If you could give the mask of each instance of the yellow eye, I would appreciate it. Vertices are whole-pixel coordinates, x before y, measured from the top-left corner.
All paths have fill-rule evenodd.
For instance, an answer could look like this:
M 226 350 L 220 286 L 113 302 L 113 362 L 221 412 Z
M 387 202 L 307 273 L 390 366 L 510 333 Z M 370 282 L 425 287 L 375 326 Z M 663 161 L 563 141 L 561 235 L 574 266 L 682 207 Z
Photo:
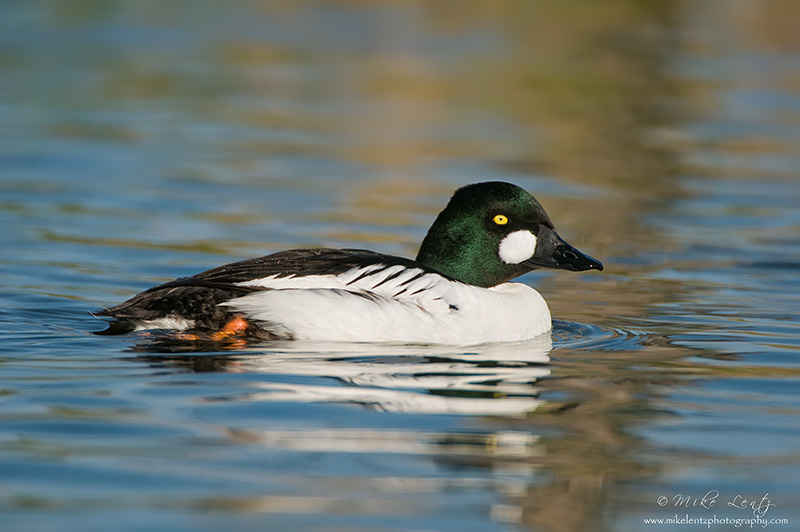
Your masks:
M 504 225 L 508 224 L 509 220 L 508 220 L 507 216 L 500 214 L 494 216 L 493 220 L 495 224 L 500 225 Z

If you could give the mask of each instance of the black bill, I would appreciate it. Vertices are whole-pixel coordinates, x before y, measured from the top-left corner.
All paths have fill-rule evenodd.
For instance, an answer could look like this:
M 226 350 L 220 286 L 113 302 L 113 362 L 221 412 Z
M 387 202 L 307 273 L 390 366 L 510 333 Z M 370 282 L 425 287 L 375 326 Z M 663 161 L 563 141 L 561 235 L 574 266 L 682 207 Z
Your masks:
M 552 229 L 541 224 L 537 237 L 536 251 L 532 257 L 523 263 L 532 268 L 546 268 L 561 269 L 570 271 L 603 270 L 603 266 L 601 262 L 581 252 L 565 241 Z

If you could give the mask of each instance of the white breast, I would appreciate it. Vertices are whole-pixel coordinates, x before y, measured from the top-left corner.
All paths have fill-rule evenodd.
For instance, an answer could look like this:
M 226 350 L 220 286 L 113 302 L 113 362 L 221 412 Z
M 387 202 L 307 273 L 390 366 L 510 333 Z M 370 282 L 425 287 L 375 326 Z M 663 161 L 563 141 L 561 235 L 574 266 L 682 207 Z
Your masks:
M 398 265 L 389 267 L 375 265 L 364 268 L 353 269 L 340 275 L 321 275 L 298 277 L 268 277 L 238 284 L 249 286 L 261 286 L 270 289 L 227 301 L 224 305 L 244 314 L 280 335 L 302 340 L 361 342 L 391 342 L 465 345 L 489 342 L 525 340 L 549 331 L 551 327 L 550 313 L 544 300 L 533 288 L 517 283 L 507 283 L 486 289 L 451 281 L 435 274 Z

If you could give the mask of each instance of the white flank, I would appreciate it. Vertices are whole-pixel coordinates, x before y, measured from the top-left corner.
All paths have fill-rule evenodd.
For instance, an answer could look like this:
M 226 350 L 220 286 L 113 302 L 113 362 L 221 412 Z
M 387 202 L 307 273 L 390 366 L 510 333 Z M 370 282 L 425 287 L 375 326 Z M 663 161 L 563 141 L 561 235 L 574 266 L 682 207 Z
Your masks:
M 137 322 L 136 330 L 146 330 L 157 329 L 183 331 L 192 328 L 195 322 L 178 316 L 168 316 L 151 320 Z
M 518 264 L 531 258 L 535 254 L 537 243 L 537 238 L 533 233 L 527 230 L 519 230 L 509 234 L 500 242 L 498 252 L 501 259 L 507 264 Z
M 387 268 L 377 265 L 348 271 L 339 275 L 320 275 L 300 277 L 268 277 L 238 284 L 271 288 L 222 303 L 258 322 L 279 335 L 301 340 L 361 342 L 391 342 L 465 345 L 489 342 L 526 340 L 549 331 L 551 327 L 550 313 L 544 300 L 535 290 L 523 284 L 507 283 L 486 289 L 451 281 L 438 275 L 398 265 Z

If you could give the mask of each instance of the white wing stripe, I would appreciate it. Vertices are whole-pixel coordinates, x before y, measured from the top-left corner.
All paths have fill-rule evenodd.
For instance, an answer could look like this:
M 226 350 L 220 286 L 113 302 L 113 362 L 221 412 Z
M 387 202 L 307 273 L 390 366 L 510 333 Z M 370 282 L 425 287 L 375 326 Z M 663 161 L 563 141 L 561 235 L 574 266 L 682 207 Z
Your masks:
M 370 275 L 374 272 L 385 269 L 387 265 L 381 264 L 375 264 L 360 268 L 354 268 L 342 274 L 338 275 L 338 277 L 343 283 L 348 285 L 352 283 L 355 283 Z
M 426 272 L 419 268 L 410 268 L 400 265 L 389 266 L 377 264 L 361 268 L 354 268 L 338 275 L 280 276 L 276 275 L 235 283 L 239 286 L 250 286 L 276 290 L 289 289 L 345 289 L 353 291 L 369 291 L 387 297 L 408 297 L 417 296 L 428 290 L 434 290 L 437 297 L 450 282 L 436 274 Z M 438 284 L 441 288 L 436 290 Z
M 390 267 L 369 276 L 369 288 L 373 289 L 377 288 L 387 282 L 394 279 L 405 270 L 408 270 L 403 266 L 398 265 Z M 365 277 L 365 283 L 367 280 Z
M 267 277 L 240 282 L 235 284 L 239 286 L 251 286 L 277 290 L 286 289 L 336 288 L 345 288 L 345 285 L 337 276 L 331 275 L 287 276 L 279 277 L 277 274 Z

